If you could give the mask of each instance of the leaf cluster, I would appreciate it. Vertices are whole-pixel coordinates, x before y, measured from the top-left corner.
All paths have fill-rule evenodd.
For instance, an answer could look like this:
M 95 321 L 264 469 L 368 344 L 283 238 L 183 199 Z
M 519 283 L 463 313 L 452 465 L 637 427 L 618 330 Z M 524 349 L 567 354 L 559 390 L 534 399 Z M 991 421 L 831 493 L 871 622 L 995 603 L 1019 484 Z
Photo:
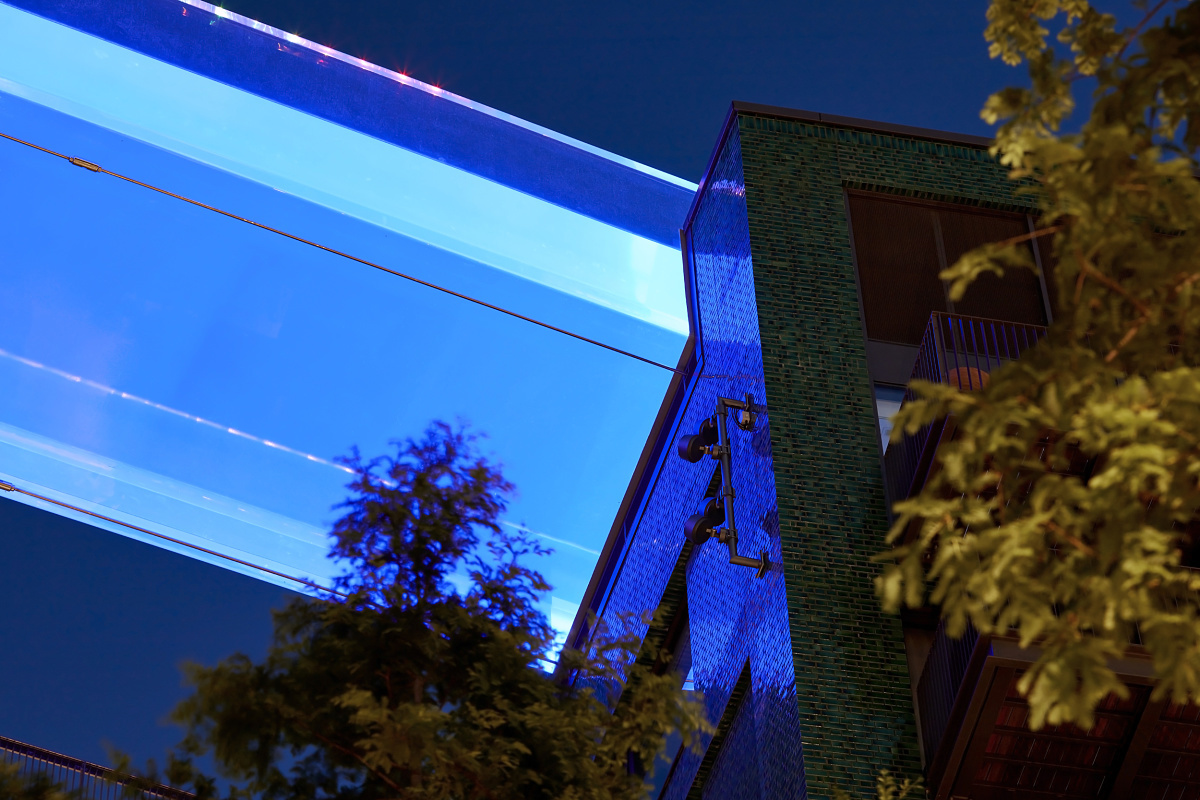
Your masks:
M 707 728 L 699 704 L 686 698 L 675 679 L 645 670 L 621 677 L 610 664 L 627 662 L 639 645 L 632 639 L 602 639 L 593 653 L 563 652 L 564 667 L 578 677 L 570 685 L 553 679 L 538 667 L 550 654 L 554 634 L 536 605 L 548 585 L 524 560 L 542 551 L 525 533 L 499 524 L 510 487 L 496 468 L 475 453 L 470 436 L 438 423 L 422 439 L 400 446 L 396 456 L 365 462 L 356 453 L 346 462 L 357 474 L 344 515 L 334 528 L 334 553 L 349 569 L 336 585 L 343 597 L 296 599 L 275 616 L 275 642 L 261 663 L 239 654 L 211 668 L 190 665 L 186 674 L 195 692 L 173 712 L 188 734 L 167 768 L 166 780 L 209 797 L 218 793 L 218 782 L 197 768 L 200 756 L 215 758 L 230 798 L 327 798 L 335 800 L 495 798 L 575 798 L 589 800 L 642 797 L 645 779 L 629 771 L 630 754 L 652 764 L 669 730 L 680 730 L 689 740 Z M 624 695 L 614 714 L 587 686 L 623 686 Z
M 1200 527 L 1200 242 L 1200 186 L 1195 178 L 1200 129 L 1200 5 L 1193 3 L 1141 4 L 1142 20 L 1128 29 L 1084 0 L 992 0 L 987 18 L 992 54 L 1011 64 L 1028 63 L 1031 84 L 994 94 L 982 113 L 989 122 L 1002 122 L 992 152 L 1039 205 L 1042 235 L 1053 242 L 1057 306 L 1048 337 L 1022 359 L 994 372 L 985 390 L 967 393 L 945 385 L 913 385 L 919 400 L 905 404 L 895 421 L 895 438 L 940 418 L 954 418 L 956 438 L 940 447 L 938 466 L 919 495 L 898 504 L 878 589 L 886 607 L 939 603 L 950 634 L 959 635 L 968 624 L 985 634 L 1013 634 L 1042 653 L 1019 685 L 1031 704 L 1031 727 L 1069 722 L 1090 728 L 1096 704 L 1107 694 L 1127 695 L 1111 664 L 1138 644 L 1153 660 L 1158 694 L 1180 702 L 1200 700 L 1200 577 L 1183 563 Z M 1013 240 L 971 252 L 943 274 L 957 297 L 978 274 L 1030 267 L 1026 244 Z M 1060 132 L 1083 76 L 1096 85 L 1092 114 L 1077 133 Z
M 889 770 L 883 769 L 877 774 L 875 800 L 915 800 L 920 797 L 924 797 L 925 793 L 922 779 L 919 777 L 915 779 L 907 778 L 902 780 L 891 774 Z M 834 800 L 853 800 L 852 795 L 840 788 L 835 788 L 833 792 Z
M 42 775 L 28 780 L 20 774 L 19 763 L 0 763 L 0 800 L 72 800 L 75 796 Z

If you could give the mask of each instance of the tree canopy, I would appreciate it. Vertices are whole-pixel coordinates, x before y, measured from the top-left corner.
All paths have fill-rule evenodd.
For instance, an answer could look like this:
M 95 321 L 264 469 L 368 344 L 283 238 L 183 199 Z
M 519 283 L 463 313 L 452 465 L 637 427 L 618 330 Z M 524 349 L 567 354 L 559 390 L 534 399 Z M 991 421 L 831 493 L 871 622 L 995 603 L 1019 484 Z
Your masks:
M 1041 647 L 1041 654 L 1019 683 L 1031 706 L 1031 727 L 1070 722 L 1090 729 L 1096 704 L 1109 693 L 1128 694 L 1110 665 L 1136 642 L 1148 652 L 1159 680 L 1156 693 L 1180 702 L 1200 700 L 1200 576 L 1183 563 L 1200 529 L 1200 239 L 1200 185 L 1195 178 L 1200 137 L 1200 4 L 1176 2 L 1134 3 L 1138 22 L 1123 26 L 1085 0 L 991 0 L 986 33 L 993 57 L 1028 66 L 1029 85 L 1000 91 L 988 100 L 982 116 L 999 127 L 992 151 L 1041 211 L 1039 235 L 1052 241 L 1057 306 L 1048 337 L 1021 359 L 995 372 L 984 390 L 966 393 L 948 385 L 914 385 L 921 398 L 900 410 L 893 437 L 952 414 L 958 433 L 939 450 L 939 467 L 919 494 L 899 504 L 878 588 L 886 608 L 938 603 L 951 636 L 972 625 L 983 634 L 1017 633 L 1023 645 Z M 1010 240 L 969 253 L 943 274 L 957 299 L 978 274 L 1033 267 L 1026 241 Z M 1093 89 L 1091 113 L 1076 132 L 1064 132 L 1078 92 Z M 919 532 L 910 542 L 904 538 L 911 523 Z
M 700 704 L 685 697 L 678 678 L 637 664 L 625 669 L 640 645 L 631 639 L 602 640 L 593 654 L 563 651 L 563 671 L 577 675 L 573 683 L 556 681 L 537 666 L 551 655 L 553 631 L 535 604 L 548 586 L 526 560 L 541 551 L 532 538 L 500 522 L 510 488 L 498 469 L 476 453 L 470 436 L 438 423 L 421 440 L 399 445 L 396 455 L 365 461 L 355 454 L 344 462 L 357 473 L 342 517 L 335 526 L 333 554 L 347 569 L 335 586 L 341 596 L 296 599 L 275 615 L 275 641 L 261 663 L 237 654 L 214 667 L 188 666 L 187 677 L 195 691 L 173 714 L 188 731 L 164 778 L 206 796 L 217 794 L 218 782 L 196 768 L 199 756 L 214 758 L 230 796 L 352 800 L 383 798 L 534 800 L 541 798 L 600 800 L 643 797 L 646 783 L 629 764 L 653 764 L 670 730 L 679 730 L 687 740 L 706 728 Z M 625 688 L 615 714 L 593 691 Z

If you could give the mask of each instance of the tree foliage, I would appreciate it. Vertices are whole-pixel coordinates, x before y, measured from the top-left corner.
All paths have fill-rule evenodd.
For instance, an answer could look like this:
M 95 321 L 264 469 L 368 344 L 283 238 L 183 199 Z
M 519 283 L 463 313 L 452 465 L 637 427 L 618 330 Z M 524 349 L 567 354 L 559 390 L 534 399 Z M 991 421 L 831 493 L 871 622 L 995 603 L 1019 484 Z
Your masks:
M 541 798 L 592 800 L 642 797 L 645 781 L 628 769 L 632 758 L 651 765 L 671 729 L 690 737 L 707 728 L 699 703 L 685 699 L 676 678 L 636 666 L 624 677 L 613 664 L 630 662 L 639 645 L 630 639 L 603 641 L 592 656 L 567 650 L 561 657 L 578 678 L 571 686 L 555 681 L 537 666 L 550 652 L 554 634 L 535 604 L 548 585 L 524 560 L 541 551 L 531 538 L 499 523 L 510 488 L 496 468 L 475 453 L 469 436 L 439 424 L 392 456 L 365 462 L 356 454 L 345 462 L 356 471 L 352 496 L 334 530 L 334 556 L 349 568 L 335 587 L 344 597 L 295 600 L 275 616 L 275 641 L 262 662 L 237 654 L 211 669 L 191 664 L 186 672 L 195 692 L 173 712 L 188 733 L 165 778 L 207 796 L 217 792 L 217 782 L 198 771 L 196 758 L 211 754 L 235 797 L 371 800 L 378 798 L 535 800 Z M 620 687 L 625 690 L 615 713 L 583 686 Z
M 909 778 L 900 779 L 891 774 L 889 770 L 882 769 L 876 779 L 874 800 L 915 800 L 926 796 L 922 778 L 913 779 Z M 834 800 L 853 800 L 853 796 L 841 788 L 834 788 L 833 793 Z
M 20 775 L 19 765 L 15 763 L 0 763 L 0 800 L 71 800 L 74 796 L 43 776 L 28 779 Z
M 969 624 L 985 634 L 1017 633 L 1023 645 L 1041 647 L 1041 655 L 1019 683 L 1031 706 L 1031 727 L 1071 721 L 1089 729 L 1097 702 L 1109 693 L 1128 693 L 1109 664 L 1137 641 L 1146 648 L 1160 681 L 1155 692 L 1181 702 L 1200 698 L 1200 576 L 1181 565 L 1182 553 L 1192 546 L 1200 507 L 1200 291 L 1200 186 L 1194 176 L 1200 133 L 1200 4 L 1135 4 L 1140 23 L 1126 28 L 1085 0 L 991 0 L 986 33 L 993 57 L 1029 65 L 1029 87 L 1005 89 L 989 98 L 982 116 L 1000 125 L 992 152 L 1041 209 L 1039 235 L 1052 238 L 1058 304 L 1048 338 L 1017 362 L 995 372 L 984 390 L 969 394 L 944 385 L 918 385 L 919 401 L 906 404 L 896 419 L 896 435 L 953 414 L 958 435 L 940 449 L 940 467 L 917 496 L 899 504 L 878 589 L 887 608 L 921 605 L 929 588 L 952 636 Z M 1010 240 L 969 253 L 943 274 L 956 299 L 978 274 L 1032 267 L 1027 243 Z M 1077 91 L 1094 87 L 1091 115 L 1075 133 L 1062 133 Z M 920 531 L 911 542 L 904 539 L 911 522 Z

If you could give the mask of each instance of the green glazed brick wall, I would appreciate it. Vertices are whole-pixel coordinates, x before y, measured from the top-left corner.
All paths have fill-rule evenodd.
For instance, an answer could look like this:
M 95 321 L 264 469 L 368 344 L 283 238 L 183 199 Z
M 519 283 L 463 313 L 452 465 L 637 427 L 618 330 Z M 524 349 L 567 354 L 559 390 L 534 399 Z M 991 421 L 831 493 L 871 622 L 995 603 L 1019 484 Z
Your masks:
M 867 559 L 881 548 L 887 523 L 875 408 L 865 358 L 865 347 L 844 199 L 845 189 L 865 189 L 995 208 L 1023 209 L 1003 171 L 984 150 L 740 112 L 737 122 L 744 171 L 755 290 L 764 361 L 789 616 L 802 730 L 805 771 L 810 798 L 829 798 L 835 785 L 861 797 L 873 796 L 874 775 L 882 768 L 913 777 L 921 772 L 900 620 L 881 613 L 871 583 L 876 571 Z

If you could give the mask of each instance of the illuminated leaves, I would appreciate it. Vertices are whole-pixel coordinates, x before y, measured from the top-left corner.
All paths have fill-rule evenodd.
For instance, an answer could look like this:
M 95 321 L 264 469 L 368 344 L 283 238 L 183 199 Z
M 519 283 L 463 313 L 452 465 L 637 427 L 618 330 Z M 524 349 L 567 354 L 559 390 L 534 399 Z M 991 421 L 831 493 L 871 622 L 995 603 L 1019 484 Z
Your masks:
M 907 778 L 902 780 L 893 775 L 887 770 L 881 770 L 876 780 L 876 800 L 914 800 L 925 796 L 922 778 L 911 779 Z M 835 800 L 852 800 L 852 796 L 843 790 L 835 788 L 833 793 Z
M 1004 90 L 989 99 L 982 116 L 1000 126 L 993 151 L 1022 190 L 1036 197 L 1055 257 L 1058 306 L 1049 337 L 1020 360 L 993 373 L 986 389 L 967 394 L 945 385 L 915 385 L 920 399 L 901 408 L 893 436 L 950 415 L 956 427 L 923 491 L 898 505 L 878 589 L 885 607 L 939 603 L 950 634 L 960 634 L 969 623 L 983 634 L 1012 635 L 1042 654 L 1018 686 L 1030 702 L 1032 727 L 1069 722 L 1090 728 L 1095 706 L 1107 693 L 1125 694 L 1111 661 L 1142 646 L 1160 678 L 1157 692 L 1179 701 L 1200 700 L 1200 576 L 1180 562 L 1200 529 L 1200 255 L 1200 190 L 1195 179 L 1200 113 L 1200 5 L 1176 3 L 1150 9 L 1140 26 L 1126 30 L 1082 0 L 992 0 L 987 33 L 993 56 L 1029 66 L 1030 88 Z M 1029 266 L 1024 244 L 1010 241 L 971 252 L 943 274 L 957 297 L 978 275 Z M 1092 115 L 1077 133 L 1060 134 L 1078 78 L 1087 74 L 1098 83 Z
M 78 794 L 65 791 L 60 785 L 53 783 L 43 777 L 38 779 L 28 780 L 20 775 L 20 763 L 0 763 L 0 800 L 73 800 Z

